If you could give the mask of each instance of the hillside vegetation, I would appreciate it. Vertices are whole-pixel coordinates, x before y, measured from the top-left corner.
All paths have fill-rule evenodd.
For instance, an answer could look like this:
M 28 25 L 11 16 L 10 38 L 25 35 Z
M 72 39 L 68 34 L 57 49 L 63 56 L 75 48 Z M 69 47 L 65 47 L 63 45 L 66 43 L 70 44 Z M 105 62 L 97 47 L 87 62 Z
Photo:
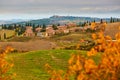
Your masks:
M 46 70 L 45 69 L 45 64 L 47 63 L 51 65 L 56 70 L 63 69 L 61 70 L 66 70 L 67 68 L 68 62 L 66 61 L 70 58 L 71 54 L 73 54 L 74 52 L 74 54 L 78 52 L 79 51 L 73 50 L 42 50 L 40 51 L 36 51 L 18 54 L 14 53 L 13 54 L 9 54 L 8 57 L 9 59 L 13 58 L 14 59 L 13 64 L 14 62 L 14 68 L 13 66 L 12 72 L 15 72 L 16 74 L 15 80 L 48 80 L 48 79 L 50 75 L 48 75 Z M 93 58 L 98 64 L 100 57 L 100 55 L 95 56 L 97 57 L 93 57 Z M 81 51 L 81 54 L 84 56 L 86 56 L 86 51 Z
M 11 59 L 11 58 L 14 59 L 13 64 L 14 62 L 13 72 L 17 73 L 16 74 L 16 76 L 15 80 L 48 80 L 49 76 L 47 73 L 47 71 L 45 71 L 44 65 L 47 63 L 51 64 L 52 67 L 53 65 L 55 69 L 66 69 L 67 65 L 67 61 L 69 58 L 71 54 L 71 53 L 75 53 L 77 51 L 73 50 L 74 51 L 70 50 L 43 50 L 41 51 L 36 51 L 18 54 L 15 53 L 13 54 L 8 55 L 8 58 Z

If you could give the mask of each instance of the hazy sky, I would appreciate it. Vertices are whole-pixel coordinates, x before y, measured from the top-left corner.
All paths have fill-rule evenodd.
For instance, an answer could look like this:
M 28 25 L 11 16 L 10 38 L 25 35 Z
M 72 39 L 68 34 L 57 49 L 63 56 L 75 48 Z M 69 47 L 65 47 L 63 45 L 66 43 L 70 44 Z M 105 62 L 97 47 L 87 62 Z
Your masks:
M 97 17 L 95 16 L 100 17 L 112 17 L 110 16 L 116 17 L 120 17 L 120 0 L 0 0 L 0 19 L 18 19 L 16 18 L 23 19 L 30 19 L 35 18 L 33 19 L 42 18 L 48 17 L 54 15 L 64 15 L 73 16 L 71 15 L 76 16 L 84 16 Z

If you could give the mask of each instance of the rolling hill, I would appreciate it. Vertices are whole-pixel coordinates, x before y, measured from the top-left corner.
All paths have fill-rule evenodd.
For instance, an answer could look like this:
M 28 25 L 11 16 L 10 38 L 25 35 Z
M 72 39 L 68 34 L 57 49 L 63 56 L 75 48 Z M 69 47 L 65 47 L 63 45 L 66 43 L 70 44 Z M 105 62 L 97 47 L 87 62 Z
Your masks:
M 107 24 L 105 31 L 105 35 L 109 35 L 110 36 L 114 39 L 115 39 L 115 33 L 116 35 L 119 31 L 120 33 L 120 22 L 115 22 L 117 23 L 111 23 Z
M 79 23 L 82 22 L 82 23 L 86 21 L 86 22 L 89 21 L 91 21 L 89 22 L 96 20 L 94 21 L 99 21 L 102 19 L 100 18 L 92 17 L 82 17 L 68 16 L 61 16 L 56 15 L 52 16 L 48 18 L 46 18 L 34 20 L 27 21 L 19 22 L 16 24 L 21 24 L 25 25 L 25 23 L 29 23 L 43 25 L 44 24 L 48 25 L 53 24 L 61 24 L 61 25 L 71 22 Z M 104 21 L 105 19 L 108 23 L 110 20 L 110 18 L 102 18 Z

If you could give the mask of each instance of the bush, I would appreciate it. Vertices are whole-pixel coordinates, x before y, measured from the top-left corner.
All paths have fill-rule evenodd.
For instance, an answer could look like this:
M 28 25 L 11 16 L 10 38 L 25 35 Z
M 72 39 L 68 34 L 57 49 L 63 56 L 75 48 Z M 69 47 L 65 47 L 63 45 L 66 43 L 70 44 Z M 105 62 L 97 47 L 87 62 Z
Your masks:
M 8 62 L 6 59 L 6 55 L 9 51 L 13 51 L 13 49 L 12 48 L 8 46 L 5 51 L 3 50 L 1 50 L 0 57 L 0 80 L 12 80 L 12 76 L 14 75 L 7 72 L 9 71 L 12 66 L 13 68 L 13 64 Z
M 104 37 L 103 32 L 98 33 L 97 35 L 95 34 L 92 35 L 93 38 L 96 42 L 96 46 L 91 49 L 91 50 L 87 52 L 87 57 L 82 56 L 80 53 L 76 54 L 73 54 L 69 60 L 68 61 L 68 68 L 66 72 L 65 72 L 61 70 L 55 71 L 57 70 L 52 69 L 51 66 L 50 67 L 47 63 L 46 65 L 48 73 L 52 75 L 51 76 L 49 80 L 72 80 L 70 79 L 79 80 L 120 80 L 120 58 L 119 60 L 120 56 L 120 33 L 116 34 L 116 40 L 114 43 L 112 40 L 109 36 Z M 92 57 L 95 56 L 97 55 L 95 54 L 97 54 L 101 55 L 101 59 L 99 63 L 97 65 L 95 62 Z M 98 51 L 103 51 L 103 53 L 98 53 Z

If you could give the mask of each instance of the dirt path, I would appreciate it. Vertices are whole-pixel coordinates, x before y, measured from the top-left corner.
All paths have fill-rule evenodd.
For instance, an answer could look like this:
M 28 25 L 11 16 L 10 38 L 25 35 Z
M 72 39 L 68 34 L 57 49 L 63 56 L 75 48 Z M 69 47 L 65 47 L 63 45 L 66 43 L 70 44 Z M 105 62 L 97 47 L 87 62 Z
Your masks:
M 4 48 L 9 45 L 10 46 L 11 46 L 17 50 L 20 51 L 28 51 L 41 50 L 47 50 L 52 49 L 56 47 L 55 43 L 45 40 L 34 40 L 36 41 L 22 42 L 0 42 L 0 47 Z

